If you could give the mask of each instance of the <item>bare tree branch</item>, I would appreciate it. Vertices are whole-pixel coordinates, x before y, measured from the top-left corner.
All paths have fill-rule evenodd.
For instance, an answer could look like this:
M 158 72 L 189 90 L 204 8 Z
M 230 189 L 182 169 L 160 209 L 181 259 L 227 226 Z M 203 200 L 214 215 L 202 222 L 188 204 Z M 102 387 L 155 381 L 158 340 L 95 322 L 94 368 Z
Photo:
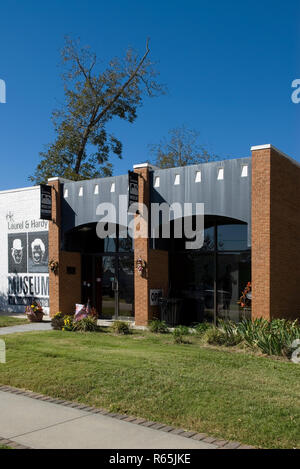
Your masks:
M 102 111 L 91 120 L 84 134 L 81 147 L 77 155 L 75 167 L 75 173 L 78 174 L 79 172 L 82 159 L 87 142 L 88 138 L 92 128 L 102 119 L 118 100 L 129 85 L 137 75 L 139 71 L 146 59 L 150 51 L 149 46 L 149 39 L 147 39 L 146 46 L 146 51 L 144 55 L 141 59 L 139 63 L 128 79 L 115 95 L 111 101 L 102 109 Z

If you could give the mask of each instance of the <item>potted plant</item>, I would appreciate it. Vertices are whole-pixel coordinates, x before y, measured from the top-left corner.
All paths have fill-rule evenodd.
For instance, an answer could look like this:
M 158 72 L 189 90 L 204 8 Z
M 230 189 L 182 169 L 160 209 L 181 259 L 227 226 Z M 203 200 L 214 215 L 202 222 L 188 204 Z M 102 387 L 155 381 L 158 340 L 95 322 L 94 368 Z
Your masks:
M 29 321 L 32 322 L 42 322 L 44 313 L 42 308 L 41 305 L 39 305 L 37 301 L 33 301 L 31 305 L 26 307 L 25 312 Z
M 252 292 L 252 287 L 251 282 L 248 282 L 246 286 L 243 291 L 238 303 L 243 313 L 243 318 L 250 318 L 251 316 L 251 312 Z

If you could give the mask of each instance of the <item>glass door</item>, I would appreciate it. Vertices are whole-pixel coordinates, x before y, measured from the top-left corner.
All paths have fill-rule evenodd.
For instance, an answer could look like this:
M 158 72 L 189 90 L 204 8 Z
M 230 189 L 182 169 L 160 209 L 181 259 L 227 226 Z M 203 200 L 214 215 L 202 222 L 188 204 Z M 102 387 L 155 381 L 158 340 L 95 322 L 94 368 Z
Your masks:
M 124 319 L 134 317 L 134 309 L 133 305 L 134 295 L 134 288 L 133 279 L 134 275 L 133 262 L 133 255 L 104 255 L 99 258 L 99 265 L 98 269 L 99 275 L 96 280 L 98 300 L 98 311 L 100 311 L 100 317 L 104 319 L 119 318 Z
M 120 318 L 134 318 L 134 267 L 133 269 L 134 261 L 132 255 L 122 255 L 118 257 L 118 313 Z
M 99 273 L 99 277 L 95 280 L 97 280 L 96 285 L 99 306 L 98 310 L 100 314 L 100 318 L 105 319 L 110 319 L 114 317 L 118 317 L 118 284 L 116 264 L 116 256 L 102 256 L 98 258 L 100 272 Z
M 99 318 L 103 319 L 122 318 L 126 319 L 134 317 L 134 281 L 133 254 L 123 254 L 83 255 L 82 272 L 82 301 L 85 305 L 88 301 L 92 307 L 95 307 Z

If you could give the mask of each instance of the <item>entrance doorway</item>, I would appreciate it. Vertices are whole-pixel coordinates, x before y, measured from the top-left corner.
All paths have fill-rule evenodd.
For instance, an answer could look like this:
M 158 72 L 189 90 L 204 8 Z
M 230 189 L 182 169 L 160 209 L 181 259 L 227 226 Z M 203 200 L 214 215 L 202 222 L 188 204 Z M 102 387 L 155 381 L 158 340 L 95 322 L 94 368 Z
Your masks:
M 122 226 L 115 225 L 115 237 L 98 238 L 96 227 L 96 223 L 88 223 L 74 228 L 63 234 L 63 246 L 64 250 L 74 252 L 80 252 L 82 261 L 81 272 L 81 302 L 85 304 L 89 301 L 90 305 L 96 309 L 99 318 L 105 319 L 120 318 L 129 319 L 134 318 L 134 259 L 132 239 L 128 236 L 124 238 L 118 234 L 125 232 Z
M 134 319 L 134 281 L 133 254 L 121 253 L 105 254 L 96 255 L 88 254 L 82 255 L 82 300 L 85 304 L 89 301 L 91 306 L 95 308 L 100 319 Z

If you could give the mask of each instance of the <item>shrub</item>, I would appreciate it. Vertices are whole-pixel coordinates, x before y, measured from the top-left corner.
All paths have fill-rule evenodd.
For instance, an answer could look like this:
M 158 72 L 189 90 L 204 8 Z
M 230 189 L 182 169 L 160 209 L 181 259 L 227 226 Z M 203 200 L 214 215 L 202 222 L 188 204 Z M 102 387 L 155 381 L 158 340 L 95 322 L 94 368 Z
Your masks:
M 112 331 L 117 334 L 121 334 L 126 335 L 131 333 L 131 330 L 129 324 L 123 321 L 122 321 L 116 320 L 118 321 L 114 321 L 111 327 Z
M 249 320 L 248 321 L 244 320 L 238 326 L 239 331 L 243 338 L 250 347 L 260 349 L 262 353 L 269 355 L 290 356 L 293 350 L 292 344 L 295 339 L 300 338 L 300 326 L 298 321 L 290 321 L 283 319 L 276 319 L 270 322 L 262 318 L 258 318 L 253 321 Z
M 208 329 L 207 330 L 205 333 L 205 340 L 208 344 L 213 345 L 224 345 L 225 343 L 225 336 L 224 332 L 217 328 L 217 327 L 213 327 Z
M 65 315 L 63 319 L 64 319 L 64 323 L 62 329 L 64 331 L 73 331 L 74 329 L 74 317 L 69 315 Z
M 212 327 L 213 326 L 209 323 L 205 322 L 201 323 L 199 323 L 194 326 L 194 330 L 197 335 L 202 336 L 208 329 Z
M 74 321 L 73 324 L 72 330 L 74 331 L 87 332 L 94 332 L 99 330 L 100 329 L 98 325 L 97 324 L 97 319 L 93 317 L 89 316 L 86 317 L 81 319 L 77 321 Z
M 187 341 L 183 338 L 191 333 L 189 331 L 189 328 L 186 326 L 178 325 L 180 326 L 175 327 L 173 331 L 173 336 L 175 344 L 176 343 L 187 343 Z
M 61 313 L 63 312 L 58 312 L 52 317 L 51 321 L 51 325 L 54 330 L 62 330 L 62 329 L 64 326 L 64 320 L 65 314 Z
M 219 320 L 218 327 L 222 332 L 224 335 L 224 345 L 229 346 L 233 346 L 237 345 L 242 342 L 243 338 L 237 326 L 238 325 L 231 321 L 227 321 Z
M 293 353 L 293 348 L 292 344 L 296 339 L 300 339 L 300 326 L 298 321 L 290 321 L 283 319 L 276 319 L 270 322 L 262 318 L 258 318 L 253 321 L 249 320 L 244 320 L 237 324 L 230 321 L 224 321 L 220 320 L 217 328 L 208 329 L 205 334 L 205 338 L 207 343 L 215 345 L 221 345 L 232 346 L 237 345 L 243 341 L 252 348 L 258 349 L 263 353 L 268 355 L 289 356 Z
M 234 346 L 239 344 L 243 339 L 237 328 L 236 324 L 229 321 L 221 321 L 220 319 L 218 327 L 213 327 L 206 330 L 205 336 L 206 342 L 212 345 L 217 345 Z
M 155 319 L 149 322 L 149 330 L 153 333 L 168 333 L 169 331 L 168 327 L 165 321 L 157 320 L 159 319 Z

